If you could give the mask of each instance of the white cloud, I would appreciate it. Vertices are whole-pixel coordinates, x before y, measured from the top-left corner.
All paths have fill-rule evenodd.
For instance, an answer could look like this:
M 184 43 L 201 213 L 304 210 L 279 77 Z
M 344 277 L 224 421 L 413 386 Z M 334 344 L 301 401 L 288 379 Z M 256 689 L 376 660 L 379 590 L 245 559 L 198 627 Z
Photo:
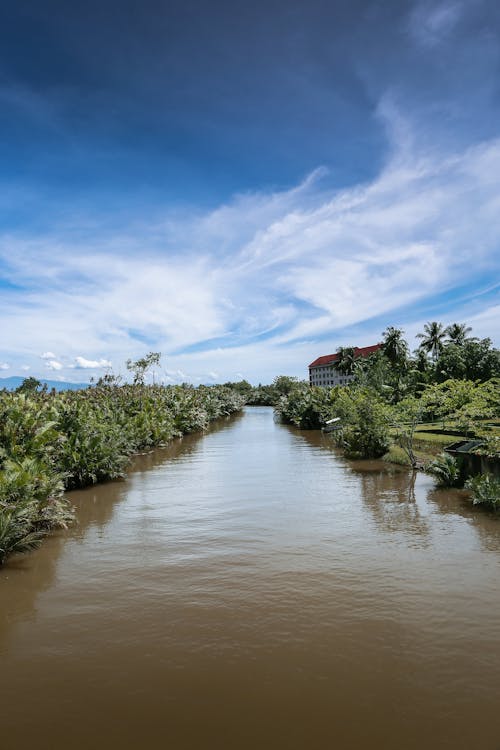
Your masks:
M 386 326 L 420 321 L 426 306 L 461 287 L 481 288 L 498 273 L 498 240 L 500 229 L 500 138 L 451 154 L 422 152 L 411 126 L 400 113 L 393 98 L 385 98 L 378 109 L 393 147 L 388 163 L 373 181 L 340 191 L 327 191 L 315 175 L 289 191 L 243 195 L 207 214 L 173 220 L 104 240 L 97 230 L 93 244 L 86 235 L 85 249 L 63 234 L 44 237 L 0 236 L 0 256 L 7 269 L 8 280 L 36 289 L 12 300 L 0 315 L 6 358 L 11 352 L 47 349 L 42 356 L 50 369 L 87 369 L 105 368 L 151 351 L 162 351 L 166 382 L 204 381 L 209 377 L 230 381 L 238 371 L 250 379 L 263 382 L 278 373 L 305 374 L 305 365 L 325 349 L 331 351 L 341 344 L 371 344 Z M 462 304 L 453 309 L 453 320 L 467 320 L 465 313 L 480 315 L 482 310 Z M 500 335 L 491 316 L 480 324 L 492 337 Z M 58 359 L 50 349 L 65 353 Z
M 75 364 L 76 369 L 97 369 L 108 368 L 112 366 L 112 364 L 110 361 L 103 358 L 99 360 L 89 360 L 81 356 L 77 356 L 75 359 L 76 365 Z
M 63 369 L 64 365 L 60 362 L 56 360 L 50 360 L 46 362 L 46 368 L 50 370 L 57 371 Z
M 10 369 L 10 365 L 6 363 L 0 363 L 0 370 L 6 370 Z
M 19 368 L 23 371 L 28 371 L 30 370 L 30 366 L 28 365 L 21 365 L 21 368 Z

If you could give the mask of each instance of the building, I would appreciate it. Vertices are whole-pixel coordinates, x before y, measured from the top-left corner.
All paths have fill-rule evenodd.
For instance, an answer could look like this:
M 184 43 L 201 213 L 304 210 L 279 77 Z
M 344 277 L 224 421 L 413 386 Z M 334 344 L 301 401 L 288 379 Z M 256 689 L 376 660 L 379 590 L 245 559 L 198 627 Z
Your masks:
M 339 353 L 321 356 L 312 362 L 309 366 L 309 379 L 310 385 L 326 387 L 330 388 L 337 385 L 346 385 L 353 379 L 353 375 L 346 375 L 339 372 L 335 369 L 335 364 L 339 361 L 340 357 Z M 377 351 L 381 348 L 381 344 L 377 344 L 370 346 L 361 348 L 353 347 L 355 360 L 360 357 L 364 358 L 369 356 Z

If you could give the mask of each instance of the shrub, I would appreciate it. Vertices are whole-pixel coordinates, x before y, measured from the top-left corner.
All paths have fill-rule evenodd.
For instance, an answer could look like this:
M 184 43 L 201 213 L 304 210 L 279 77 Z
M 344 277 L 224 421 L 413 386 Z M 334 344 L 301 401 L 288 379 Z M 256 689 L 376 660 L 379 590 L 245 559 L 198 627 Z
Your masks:
M 446 453 L 442 453 L 432 461 L 426 468 L 426 472 L 434 477 L 438 486 L 443 487 L 456 487 L 462 485 L 460 468 L 458 462 L 452 455 Z
M 211 420 L 234 412 L 242 407 L 245 398 L 235 390 L 221 386 L 191 388 L 136 385 L 119 386 L 107 379 L 90 389 L 54 394 L 44 392 L 16 393 L 0 392 L 0 565 L 10 553 L 31 550 L 51 528 L 67 526 L 74 515 L 62 494 L 65 490 L 123 476 L 130 454 L 166 444 L 174 436 L 205 428 Z
M 30 551 L 39 545 L 44 535 L 42 531 L 33 529 L 32 520 L 32 504 L 27 501 L 20 503 L 8 505 L 4 503 L 0 503 L 0 565 L 2 565 L 6 558 L 13 553 Z
M 473 505 L 483 505 L 488 508 L 496 511 L 500 510 L 500 481 L 490 474 L 481 474 L 467 480 L 465 487 L 472 492 L 472 501 Z

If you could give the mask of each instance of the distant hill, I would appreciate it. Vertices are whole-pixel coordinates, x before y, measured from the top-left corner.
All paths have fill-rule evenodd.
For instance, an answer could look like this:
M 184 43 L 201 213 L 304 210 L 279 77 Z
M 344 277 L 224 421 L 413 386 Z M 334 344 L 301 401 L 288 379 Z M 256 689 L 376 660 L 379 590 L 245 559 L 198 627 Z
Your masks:
M 46 384 L 50 391 L 53 387 L 56 391 L 71 390 L 78 390 L 90 387 L 88 383 L 74 383 L 59 381 L 54 381 L 38 378 L 42 384 Z M 20 376 L 13 376 L 6 378 L 0 378 L 0 389 L 14 390 L 21 385 L 25 378 Z

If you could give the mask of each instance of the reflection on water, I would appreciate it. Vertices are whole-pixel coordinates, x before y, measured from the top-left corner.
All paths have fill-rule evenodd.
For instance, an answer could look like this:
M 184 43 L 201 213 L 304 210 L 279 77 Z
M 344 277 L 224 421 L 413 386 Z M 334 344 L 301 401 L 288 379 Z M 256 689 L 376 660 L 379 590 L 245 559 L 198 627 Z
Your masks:
M 88 537 L 88 531 L 91 526 L 102 540 L 106 533 L 105 527 L 111 522 L 117 504 L 128 496 L 129 483 L 120 480 L 105 483 L 82 490 L 77 490 L 67 494 L 76 511 L 76 521 L 67 532 L 57 531 L 45 540 L 42 548 L 31 555 L 15 556 L 9 559 L 8 565 L 0 569 L 0 654 L 6 640 L 7 634 L 17 621 L 32 617 L 36 607 L 36 598 L 39 593 L 51 586 L 56 575 L 58 560 L 66 542 L 75 545 L 84 544 Z M 140 475 L 179 457 L 186 458 L 196 450 L 196 446 L 202 438 L 200 434 L 193 434 L 174 440 L 166 447 L 134 456 L 128 469 L 128 476 Z M 208 434 L 214 433 L 241 419 L 241 415 L 237 414 L 220 420 L 209 428 Z
M 373 461 L 351 462 L 337 454 L 328 436 L 274 424 L 271 409 L 256 408 L 220 424 L 203 437 L 191 436 L 135 460 L 128 479 L 72 493 L 79 521 L 76 527 L 50 538 L 37 553 L 13 560 L 0 572 L 0 651 L 2 662 L 2 737 L 6 747 L 79 748 L 305 748 L 488 748 L 498 750 L 498 688 L 500 681 L 498 576 L 500 559 L 500 524 L 491 516 L 470 510 L 459 491 L 435 491 L 429 477 Z
M 363 491 L 362 495 L 365 506 L 369 509 L 378 525 L 389 531 L 398 531 L 412 535 L 414 543 L 418 539 L 419 544 L 426 546 L 429 531 L 427 519 L 421 513 L 416 500 L 416 487 L 417 473 L 405 471 L 392 472 L 381 466 L 369 472 L 361 471 L 360 476 Z

